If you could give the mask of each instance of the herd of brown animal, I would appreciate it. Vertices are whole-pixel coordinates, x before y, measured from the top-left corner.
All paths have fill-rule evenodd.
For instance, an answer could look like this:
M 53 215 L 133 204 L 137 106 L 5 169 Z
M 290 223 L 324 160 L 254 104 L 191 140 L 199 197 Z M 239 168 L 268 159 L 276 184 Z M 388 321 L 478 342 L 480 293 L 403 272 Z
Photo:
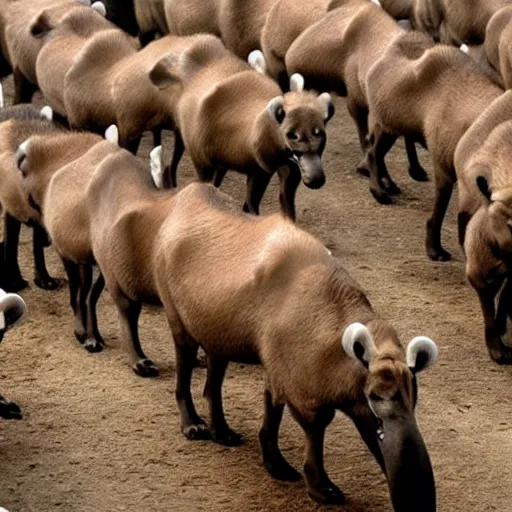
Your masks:
M 511 317 L 512 183 L 507 171 L 512 125 L 512 63 L 512 0 L 258 0 L 134 0 L 131 9 L 118 0 L 90 3 L 86 0 L 0 0 L 0 78 L 13 72 L 16 106 L 0 109 L 0 198 L 5 219 L 0 286 L 11 293 L 26 287 L 16 260 L 21 223 L 32 227 L 37 286 L 53 290 L 59 283 L 47 273 L 43 249 L 52 243 L 67 272 L 75 336 L 89 352 L 100 352 L 104 344 L 96 321 L 96 304 L 105 286 L 118 309 L 121 333 L 135 373 L 145 377 L 158 376 L 158 369 L 143 352 L 137 331 L 142 304 L 163 305 L 173 337 L 176 353 L 176 396 L 184 436 L 232 445 L 241 440 L 224 419 L 221 390 L 228 361 L 263 364 L 265 372 L 264 422 L 259 434 L 265 469 L 275 478 L 294 481 L 301 476 L 284 458 L 278 447 L 279 428 L 285 404 L 304 431 L 306 440 L 304 475 L 309 495 L 323 503 L 344 503 L 344 494 L 329 478 L 323 466 L 323 433 L 338 409 L 350 417 L 386 475 L 395 512 L 437 510 L 433 470 L 414 415 L 417 398 L 416 374 L 437 360 L 437 345 L 426 336 L 415 337 L 404 350 L 393 327 L 375 313 L 363 292 L 321 242 L 295 225 L 295 193 L 301 181 L 309 188 L 321 188 L 326 179 L 322 163 L 327 124 L 335 109 L 328 91 L 346 97 L 364 155 L 357 171 L 370 176 L 370 191 L 379 202 L 387 204 L 400 192 L 387 170 L 384 158 L 399 136 L 404 136 L 411 178 L 421 181 L 429 179 L 418 161 L 415 144 L 424 145 L 431 155 L 436 191 L 434 209 L 426 227 L 426 251 L 432 260 L 450 259 L 441 244 L 441 227 L 455 182 L 459 182 L 459 237 L 466 256 L 467 275 L 481 302 L 488 352 L 497 363 L 512 363 L 512 348 L 504 343 Z M 206 352 L 207 375 L 204 394 L 211 408 L 208 424 L 197 414 L 189 388 L 199 346 Z M 248 175 L 244 211 L 218 189 L 228 169 Z M 259 217 L 259 204 L 273 174 L 279 175 L 281 214 Z M 177 191 L 177 167 L 186 149 L 198 174 L 198 181 Z M 160 161 L 161 131 L 167 129 L 175 132 L 174 157 L 166 168 Z M 143 132 L 152 130 L 155 144 L 150 165 L 135 157 Z M 14 314 L 4 313 L 0 295 L 0 334 L 25 311 L 12 294 L 7 294 Z M 40 89 L 48 106 L 39 111 L 30 104 L 34 90 Z

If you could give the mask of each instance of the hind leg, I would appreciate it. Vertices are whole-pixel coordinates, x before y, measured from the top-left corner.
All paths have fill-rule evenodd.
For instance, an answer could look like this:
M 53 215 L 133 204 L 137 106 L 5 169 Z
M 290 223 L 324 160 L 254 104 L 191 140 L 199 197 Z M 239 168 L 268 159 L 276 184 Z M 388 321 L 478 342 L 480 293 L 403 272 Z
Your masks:
M 5 274 L 3 286 L 6 291 L 13 292 L 17 292 L 22 290 L 28 286 L 28 282 L 22 278 L 18 260 L 18 249 L 21 224 L 18 220 L 13 217 L 6 212 L 4 219 L 4 236 L 5 238 L 3 246 L 4 252 L 4 270 Z
M 234 446 L 239 444 L 241 440 L 241 436 L 229 428 L 224 415 L 222 400 L 222 384 L 228 364 L 228 360 L 223 358 L 212 355 L 207 355 L 207 378 L 204 390 L 204 397 L 208 400 L 210 409 L 210 431 L 212 439 L 216 442 L 228 446 Z
M 48 246 L 49 244 L 48 236 L 44 228 L 38 226 L 34 226 L 33 231 L 33 252 L 35 271 L 35 275 L 34 282 L 39 288 L 47 290 L 54 290 L 59 287 L 60 281 L 50 276 L 47 270 L 45 260 L 44 248 Z
M 74 334 L 77 340 L 82 344 L 83 344 L 86 338 L 86 331 L 85 327 L 79 306 L 80 280 L 80 273 L 78 264 L 64 258 L 62 258 L 63 265 L 67 276 L 70 299 L 70 305 L 72 309 L 74 317 Z
M 28 80 L 22 73 L 18 67 L 13 70 L 14 88 L 14 98 L 13 103 L 14 105 L 22 103 L 31 103 L 33 94 L 38 88 Z
M 356 102 L 349 98 L 347 98 L 347 106 L 349 113 L 354 121 L 357 127 L 358 137 L 363 153 L 367 150 L 368 146 L 368 108 L 360 106 Z
M 414 140 L 407 136 L 404 136 L 404 140 L 409 164 L 409 174 L 412 179 L 416 181 L 423 182 L 428 181 L 428 176 L 425 170 L 421 165 L 419 161 L 415 144 Z
M 262 170 L 257 174 L 252 174 L 247 176 L 246 195 L 245 202 L 243 206 L 243 210 L 248 213 L 259 215 L 259 207 L 263 196 L 267 188 L 271 178 L 271 175 Z
M 280 192 L 279 197 L 282 213 L 295 222 L 296 217 L 295 200 L 296 192 L 301 180 L 301 176 L 299 168 L 293 165 L 294 166 L 286 166 L 279 169 L 278 172 L 280 183 Z M 270 180 L 270 175 L 268 179 Z
M 90 297 L 92 293 L 92 279 L 93 269 L 91 265 L 80 264 L 79 266 L 80 280 L 79 303 L 79 307 L 83 325 L 85 326 L 85 339 L 83 344 L 85 349 L 90 353 L 99 352 L 101 351 L 103 347 L 101 342 L 96 339 L 92 333 L 92 327 L 90 324 L 91 317 L 90 308 Z
M 177 169 L 185 150 L 184 142 L 178 130 L 175 130 L 175 137 L 172 160 L 169 166 L 165 167 L 163 178 L 164 188 L 177 188 Z
M 100 272 L 87 297 L 87 340 L 95 340 L 95 344 L 101 347 L 105 344 L 101 335 L 98 329 L 97 323 L 96 306 L 100 296 L 104 288 L 105 284 L 103 276 Z

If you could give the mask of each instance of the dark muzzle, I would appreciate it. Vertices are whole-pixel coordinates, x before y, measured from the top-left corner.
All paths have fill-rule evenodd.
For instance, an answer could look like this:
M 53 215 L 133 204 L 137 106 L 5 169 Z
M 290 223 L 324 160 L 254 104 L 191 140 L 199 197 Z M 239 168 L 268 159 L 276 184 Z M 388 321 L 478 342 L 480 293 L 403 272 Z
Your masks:
M 318 153 L 306 153 L 292 152 L 292 159 L 298 166 L 300 170 L 303 183 L 309 188 L 316 189 L 321 188 L 325 183 L 326 179 L 321 158 Z

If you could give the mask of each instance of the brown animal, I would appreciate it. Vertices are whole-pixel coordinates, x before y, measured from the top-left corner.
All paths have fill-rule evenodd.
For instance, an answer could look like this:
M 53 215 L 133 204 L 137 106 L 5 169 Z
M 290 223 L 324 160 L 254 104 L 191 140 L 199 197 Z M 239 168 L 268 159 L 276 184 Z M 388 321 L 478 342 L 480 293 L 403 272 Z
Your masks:
M 492 17 L 487 26 L 485 40 L 483 47 L 485 51 L 485 55 L 490 63 L 502 76 L 504 84 L 507 89 L 512 87 L 512 54 L 511 50 L 512 34 L 512 5 L 499 9 Z
M 87 133 L 68 132 L 31 136 L 20 145 L 17 152 L 18 173 L 21 171 L 23 189 L 26 195 L 42 214 L 41 222 L 47 230 L 52 240 L 54 248 L 62 260 L 68 279 L 71 306 L 74 314 L 74 335 L 88 352 L 102 351 L 103 341 L 97 327 L 96 312 L 96 304 L 105 283 L 101 274 L 92 287 L 93 268 L 95 261 L 92 249 L 89 220 L 85 197 L 87 186 L 98 164 L 108 155 L 120 150 L 118 146 L 109 141 L 105 141 L 98 135 Z
M 381 8 L 366 0 L 338 0 L 330 4 L 330 11 L 319 21 L 304 31 L 289 48 L 285 60 L 288 73 L 299 73 L 304 76 L 308 87 L 322 87 L 347 97 L 347 106 L 350 114 L 356 124 L 363 154 L 368 146 L 368 108 L 367 77 L 372 67 L 395 39 L 407 33 Z M 400 192 L 395 183 L 388 176 L 378 184 L 373 178 L 370 189 L 376 199 L 383 204 L 391 204 L 391 196 Z M 419 181 L 427 181 L 427 175 L 419 163 L 413 139 L 405 136 L 406 146 L 409 162 L 409 173 L 412 178 Z M 368 174 L 367 166 L 363 163 L 358 166 L 358 170 L 364 174 Z
M 5 16 L 10 0 L 0 0 L 0 78 L 6 77 L 12 73 L 12 68 L 10 63 L 10 59 L 8 53 L 7 44 L 5 36 L 5 27 L 6 21 Z
M 510 344 L 512 331 L 510 306 L 512 297 L 510 290 L 512 262 L 512 176 L 509 169 L 509 164 L 512 153 L 511 139 L 512 131 L 512 91 L 507 91 L 490 105 L 459 141 L 455 155 L 455 166 L 459 187 L 459 238 L 466 255 L 466 274 L 479 298 L 484 319 L 486 344 L 491 358 L 501 364 L 512 364 L 512 348 Z M 503 343 L 508 338 L 508 344 Z
M 310 188 L 319 188 L 326 182 L 321 159 L 326 140 L 325 125 L 334 113 L 330 95 L 326 93 L 319 95 L 303 91 L 303 79 L 297 76 L 292 79 L 292 91 L 283 96 L 277 84 L 254 70 L 245 62 L 233 56 L 217 38 L 205 35 L 186 51 L 169 57 L 168 66 L 161 65 L 153 75 L 155 84 L 162 86 L 175 82 L 183 83 L 183 91 L 177 105 L 177 122 L 187 150 L 202 181 L 210 181 L 215 177 L 215 184 L 219 187 L 226 172 L 231 169 L 248 174 L 246 199 L 244 209 L 258 214 L 261 199 L 273 174 L 278 171 L 281 185 L 280 199 L 283 212 L 291 218 L 295 218 L 295 193 L 301 179 Z
M 15 89 L 14 103 L 30 102 L 34 91 L 37 89 L 36 62 L 37 56 L 44 42 L 32 36 L 29 27 L 44 9 L 51 19 L 55 23 L 71 10 L 76 9 L 85 9 L 90 7 L 84 6 L 82 0 L 43 0 L 36 2 L 29 0 L 18 0 L 9 3 L 5 18 L 5 35 L 8 56 L 13 70 Z M 97 2 L 96 7 L 101 8 Z M 87 5 L 91 4 L 86 0 Z
M 308 27 L 317 21 L 326 13 L 330 0 L 313 0 L 306 2 L 298 2 L 294 0 L 276 0 L 266 17 L 266 21 L 261 33 L 261 47 L 266 63 L 266 72 L 280 83 L 282 87 L 286 92 L 289 82 L 285 64 L 285 54 L 295 39 Z
M 103 161 L 89 187 L 94 253 L 116 303 L 124 318 L 123 329 L 137 339 L 136 325 L 141 301 L 162 301 L 175 343 L 177 367 L 176 396 L 184 435 L 190 439 L 212 438 L 221 444 L 234 445 L 241 439 L 226 423 L 222 406 L 221 387 L 228 361 L 262 364 L 266 373 L 265 414 L 260 439 L 265 467 L 276 479 L 296 480 L 301 477 L 284 459 L 278 447 L 278 431 L 285 404 L 305 431 L 306 445 L 305 476 L 309 494 L 317 501 L 343 503 L 344 494 L 328 477 L 323 466 L 323 442 L 325 429 L 339 408 L 351 418 L 388 477 L 395 511 L 435 511 L 435 489 L 429 458 L 414 418 L 417 383 L 414 375 L 434 361 L 438 350 L 432 341 L 423 337 L 412 340 L 405 354 L 392 327 L 374 313 L 365 295 L 323 244 L 280 215 L 258 218 L 239 212 L 235 202 L 209 185 L 194 183 L 172 196 L 153 191 L 146 183 L 146 174 L 125 164 L 123 155 L 116 154 Z M 198 347 L 203 346 L 209 360 L 205 394 L 210 406 L 210 427 L 196 414 L 189 385 Z
M 2 265 L 0 271 L 0 286 L 7 291 L 20 291 L 29 284 L 22 278 L 18 262 L 18 249 L 20 229 L 22 223 L 33 227 L 33 249 L 35 273 L 35 284 L 44 289 L 54 290 L 60 283 L 49 275 L 45 264 L 44 249 L 49 243 L 46 232 L 37 225 L 40 214 L 29 202 L 22 191 L 20 178 L 16 168 L 14 155 L 19 144 L 30 135 L 40 133 L 52 133 L 58 130 L 57 126 L 51 122 L 52 113 L 48 106 L 40 110 L 30 105 L 19 105 L 0 110 L 0 201 L 2 205 L 4 218 L 4 240 L 0 247 Z
M 37 56 L 36 65 L 37 82 L 46 102 L 61 116 L 66 118 L 67 114 L 64 102 L 64 83 L 66 74 L 73 64 L 77 55 L 91 37 L 98 32 L 113 29 L 113 25 L 94 9 L 83 8 L 85 9 L 72 9 L 67 13 L 56 23 L 52 20 L 51 12 L 45 10 L 35 19 L 30 27 L 30 31 L 34 37 L 42 41 L 43 45 Z
M 413 16 L 415 0 L 377 0 L 378 2 L 386 12 L 396 20 L 411 19 Z
M 450 254 L 441 246 L 441 227 L 456 179 L 454 164 L 454 155 L 457 144 L 466 131 L 492 101 L 503 93 L 503 89 L 475 63 L 473 59 L 458 49 L 443 45 L 432 46 L 422 34 L 409 32 L 396 39 L 370 71 L 366 80 L 369 104 L 370 146 L 367 155 L 367 163 L 374 183 L 382 183 L 389 179 L 384 161 L 386 154 L 399 134 L 405 134 L 428 147 L 435 177 L 436 195 L 433 213 L 427 224 L 426 248 L 430 259 L 444 261 L 450 259 Z

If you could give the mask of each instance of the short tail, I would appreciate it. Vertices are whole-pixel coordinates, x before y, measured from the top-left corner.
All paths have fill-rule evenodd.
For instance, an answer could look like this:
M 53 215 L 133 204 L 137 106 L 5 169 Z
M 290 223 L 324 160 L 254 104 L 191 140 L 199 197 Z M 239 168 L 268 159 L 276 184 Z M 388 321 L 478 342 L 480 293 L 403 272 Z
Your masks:
M 104 136 L 105 134 L 105 139 L 110 142 L 118 145 L 119 143 L 119 134 L 117 126 L 115 124 L 111 124 L 106 130 Z
M 162 145 L 154 147 L 150 154 L 150 167 L 151 175 L 153 179 L 154 183 L 157 188 L 162 189 L 163 187 L 163 169 L 161 157 L 162 151 Z

